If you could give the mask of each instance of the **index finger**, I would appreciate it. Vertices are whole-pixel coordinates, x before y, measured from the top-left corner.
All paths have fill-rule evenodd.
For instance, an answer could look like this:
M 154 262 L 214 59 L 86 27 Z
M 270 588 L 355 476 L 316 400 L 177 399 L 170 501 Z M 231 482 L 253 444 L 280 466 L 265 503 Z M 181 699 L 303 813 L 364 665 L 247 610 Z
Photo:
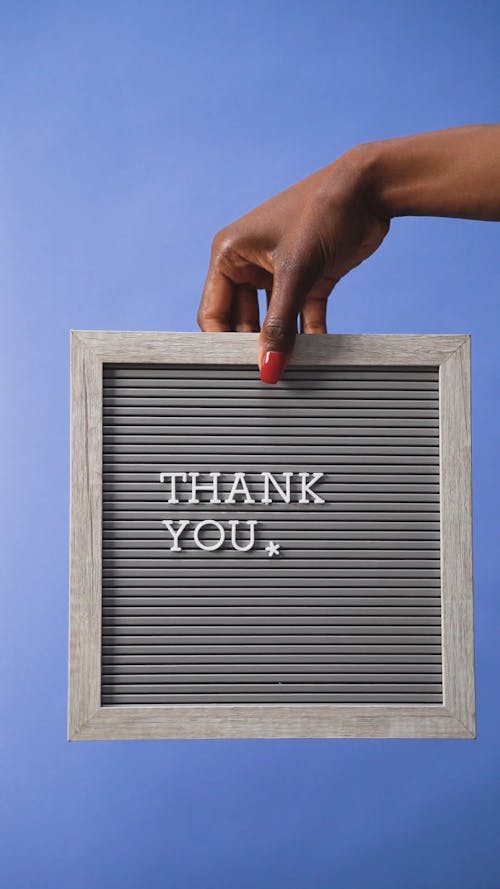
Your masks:
M 234 282 L 212 264 L 209 268 L 197 314 L 197 322 L 202 331 L 210 332 L 225 331 L 231 331 L 231 311 L 236 286 Z

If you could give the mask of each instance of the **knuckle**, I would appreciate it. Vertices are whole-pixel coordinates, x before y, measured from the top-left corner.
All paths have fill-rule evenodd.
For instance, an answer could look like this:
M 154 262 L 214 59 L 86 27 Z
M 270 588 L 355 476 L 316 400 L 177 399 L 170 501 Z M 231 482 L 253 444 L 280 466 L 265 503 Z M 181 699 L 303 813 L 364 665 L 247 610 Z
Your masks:
M 305 331 L 309 333 L 313 333 L 320 334 L 325 332 L 325 324 L 318 321 L 309 321 L 305 323 Z
M 212 309 L 200 307 L 198 310 L 196 319 L 197 323 L 201 330 L 213 330 L 213 323 L 220 324 L 230 324 L 231 320 L 231 309 Z
M 212 241 L 212 255 L 216 264 L 226 261 L 230 256 L 234 249 L 236 239 L 234 231 L 230 227 L 226 227 L 217 232 Z
M 196 320 L 197 323 L 200 328 L 203 329 L 205 323 L 206 317 L 206 313 L 205 309 L 201 306 L 200 306 L 197 311 Z
M 282 347 L 286 345 L 289 339 L 289 332 L 285 323 L 281 318 L 272 315 L 272 316 L 266 318 L 263 327 L 263 332 L 268 345 L 276 347 Z

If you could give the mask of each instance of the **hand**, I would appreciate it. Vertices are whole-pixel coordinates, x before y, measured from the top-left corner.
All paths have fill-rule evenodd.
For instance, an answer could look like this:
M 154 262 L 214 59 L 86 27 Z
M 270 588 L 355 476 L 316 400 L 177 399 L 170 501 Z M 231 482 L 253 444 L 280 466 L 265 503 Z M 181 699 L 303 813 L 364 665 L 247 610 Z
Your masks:
M 339 280 L 376 250 L 389 230 L 390 220 L 371 206 L 369 180 L 366 174 L 363 146 L 358 146 L 325 168 L 316 172 L 267 201 L 217 233 L 213 241 L 210 264 L 197 317 L 198 324 L 203 331 L 232 331 L 259 332 L 257 359 L 263 381 L 271 383 L 277 382 L 291 355 L 300 318 L 300 333 L 326 333 L 326 306 L 328 297 Z M 261 329 L 257 294 L 259 288 L 267 291 L 267 313 Z
M 299 316 L 301 333 L 326 333 L 326 300 L 338 281 L 376 250 L 388 232 L 391 218 L 408 215 L 441 216 L 489 221 L 500 220 L 500 124 L 483 124 L 447 129 L 360 145 L 346 152 L 332 164 L 307 177 L 220 231 L 214 238 L 210 265 L 198 313 L 198 325 L 205 331 L 260 331 L 257 290 L 266 289 L 268 297 L 267 313 L 258 340 L 258 362 L 264 382 L 276 382 L 291 355 Z

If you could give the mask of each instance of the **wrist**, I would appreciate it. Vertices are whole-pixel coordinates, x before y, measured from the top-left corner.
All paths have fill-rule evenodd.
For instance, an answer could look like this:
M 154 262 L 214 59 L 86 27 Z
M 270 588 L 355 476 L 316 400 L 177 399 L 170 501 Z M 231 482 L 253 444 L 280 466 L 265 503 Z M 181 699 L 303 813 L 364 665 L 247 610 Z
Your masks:
M 359 170 L 359 177 L 369 208 L 375 215 L 388 219 L 400 216 L 446 216 L 476 219 L 498 219 L 500 215 L 500 151 L 500 125 L 481 125 L 442 130 L 362 144 L 349 151 Z
M 358 144 L 349 150 L 346 154 L 352 167 L 356 170 L 357 180 L 357 190 L 366 209 L 379 218 L 389 220 L 394 217 L 404 215 L 408 212 L 405 206 L 405 172 L 400 157 L 399 164 L 395 164 L 388 144 L 395 140 L 386 140 Z
M 310 183 L 308 201 L 313 202 L 321 210 L 325 209 L 329 212 L 340 205 L 363 207 L 378 216 L 386 216 L 386 208 L 382 206 L 379 184 L 379 171 L 377 143 L 363 143 L 352 147 L 329 164 L 302 181 Z
M 378 217 L 389 220 L 395 217 L 421 215 L 448 215 L 449 188 L 442 171 L 446 164 L 446 146 L 436 144 L 431 133 L 359 144 L 347 152 L 358 171 L 359 188 L 366 208 Z
M 352 147 L 321 172 L 326 173 L 317 194 L 325 193 L 327 202 L 344 200 L 351 205 L 353 201 L 378 218 L 389 220 L 393 216 L 398 215 L 397 208 L 391 201 L 390 178 L 382 142 L 361 143 Z

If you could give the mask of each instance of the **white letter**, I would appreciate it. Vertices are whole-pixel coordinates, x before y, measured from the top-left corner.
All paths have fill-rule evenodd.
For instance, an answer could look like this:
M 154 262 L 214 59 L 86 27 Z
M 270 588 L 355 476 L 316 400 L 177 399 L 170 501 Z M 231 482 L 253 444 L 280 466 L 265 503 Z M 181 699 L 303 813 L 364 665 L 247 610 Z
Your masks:
M 176 497 L 176 486 L 175 479 L 180 478 L 183 482 L 187 482 L 187 474 L 183 472 L 176 472 L 172 473 L 160 473 L 160 481 L 165 482 L 166 477 L 170 477 L 171 481 L 171 496 L 168 502 L 171 503 L 179 503 L 179 501 Z
M 223 543 L 225 538 L 225 533 L 223 528 L 219 523 L 214 520 L 204 520 L 195 527 L 194 534 L 194 539 L 199 548 L 208 551 L 218 550 Z M 199 534 L 202 528 L 208 525 L 213 525 L 220 532 L 220 539 L 213 544 L 208 545 L 201 542 L 199 538 Z
M 189 520 L 179 520 L 179 527 L 177 531 L 174 530 L 172 520 L 162 520 L 162 524 L 170 531 L 174 539 L 174 543 L 172 547 L 170 547 L 170 551 L 175 552 L 180 552 L 182 547 L 178 546 L 178 541 L 180 536 L 185 529 L 189 524 Z
M 268 472 L 261 472 L 261 474 L 264 478 L 264 498 L 260 501 L 265 504 L 271 504 L 272 500 L 269 495 L 269 484 L 271 481 L 285 503 L 290 503 L 290 480 L 293 473 L 291 472 L 285 472 L 281 473 L 285 478 L 286 485 L 284 491 L 276 481 L 272 473 Z
M 207 473 L 212 476 L 212 482 L 207 484 L 198 484 L 197 479 L 200 474 L 199 472 L 191 472 L 192 482 L 192 495 L 188 502 L 191 503 L 197 503 L 201 502 L 197 498 L 198 491 L 203 490 L 207 490 L 212 492 L 212 497 L 209 502 L 212 503 L 219 503 L 223 502 L 218 497 L 218 478 L 221 473 L 217 472 Z
M 311 490 L 313 483 L 314 484 L 325 474 L 321 472 L 312 473 L 313 477 L 311 481 L 307 482 L 306 477 L 311 473 L 305 472 L 300 472 L 299 475 L 302 476 L 302 495 L 298 502 L 302 504 L 310 502 L 306 497 L 307 491 L 315 499 L 311 502 L 320 503 L 324 503 L 326 501 Z
M 229 503 L 235 503 L 234 497 L 236 493 L 241 493 L 245 495 L 245 503 L 255 503 L 250 494 L 246 482 L 244 472 L 236 472 L 234 475 L 234 481 L 228 498 L 226 498 L 224 502 Z M 241 491 L 237 491 L 239 487 L 241 487 Z
M 258 522 L 255 520 L 250 520 L 246 522 L 250 529 L 250 538 L 249 543 L 245 546 L 239 546 L 236 541 L 236 526 L 240 524 L 240 520 L 229 520 L 229 524 L 231 527 L 231 540 L 233 548 L 239 551 L 244 552 L 251 550 L 253 548 L 255 541 L 255 526 Z

